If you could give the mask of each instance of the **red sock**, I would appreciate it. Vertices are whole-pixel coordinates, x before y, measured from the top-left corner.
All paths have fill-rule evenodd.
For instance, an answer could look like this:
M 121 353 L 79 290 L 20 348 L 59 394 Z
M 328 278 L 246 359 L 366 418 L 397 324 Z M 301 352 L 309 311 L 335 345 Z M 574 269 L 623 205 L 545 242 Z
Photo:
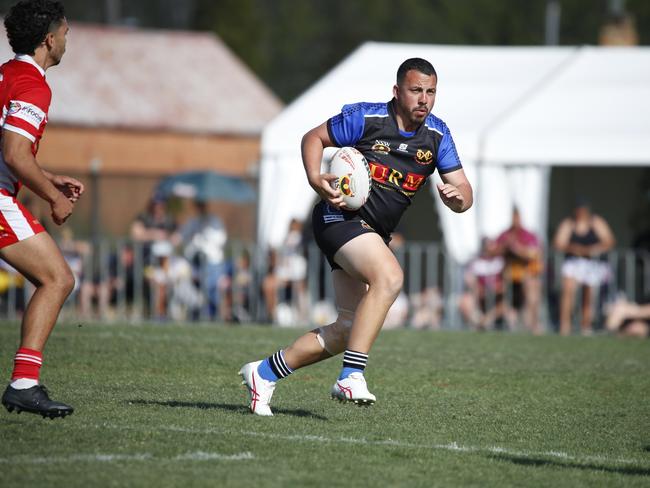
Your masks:
M 39 380 L 39 375 L 42 362 L 42 353 L 35 350 L 24 348 L 20 348 L 16 353 L 14 360 L 14 367 L 12 377 L 12 381 L 21 378 L 33 379 L 37 381 Z

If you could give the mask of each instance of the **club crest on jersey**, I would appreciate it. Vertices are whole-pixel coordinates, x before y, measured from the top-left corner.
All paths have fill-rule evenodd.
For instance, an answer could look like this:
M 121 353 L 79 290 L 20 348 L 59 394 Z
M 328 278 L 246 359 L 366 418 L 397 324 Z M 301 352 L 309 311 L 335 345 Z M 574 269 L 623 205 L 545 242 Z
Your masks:
M 384 141 L 376 140 L 374 145 L 373 145 L 371 149 L 372 151 L 377 153 L 388 154 L 390 151 L 390 143 Z
M 18 102 L 14 101 L 11 101 L 9 106 L 8 115 L 13 115 L 17 113 L 22 109 L 22 105 Z
M 352 186 L 352 182 L 350 176 L 352 175 L 342 175 L 339 179 L 338 183 L 338 187 L 343 195 L 348 196 L 354 196 L 354 194 Z
M 417 149 L 417 151 L 415 157 L 415 161 L 419 164 L 426 165 L 430 164 L 433 160 L 433 153 L 429 150 Z

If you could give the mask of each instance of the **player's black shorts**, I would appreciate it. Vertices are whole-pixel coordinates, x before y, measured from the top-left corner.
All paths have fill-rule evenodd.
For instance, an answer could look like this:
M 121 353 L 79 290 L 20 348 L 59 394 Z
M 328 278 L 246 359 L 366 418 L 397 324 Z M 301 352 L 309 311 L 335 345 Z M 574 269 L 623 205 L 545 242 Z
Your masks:
M 355 212 L 344 211 L 331 206 L 322 200 L 314 206 L 312 217 L 312 222 L 315 239 L 319 247 L 326 257 L 332 269 L 342 269 L 339 265 L 334 262 L 334 255 L 343 245 L 359 235 L 367 233 L 376 233 L 381 236 L 385 243 L 388 245 L 390 239 L 379 234 Z

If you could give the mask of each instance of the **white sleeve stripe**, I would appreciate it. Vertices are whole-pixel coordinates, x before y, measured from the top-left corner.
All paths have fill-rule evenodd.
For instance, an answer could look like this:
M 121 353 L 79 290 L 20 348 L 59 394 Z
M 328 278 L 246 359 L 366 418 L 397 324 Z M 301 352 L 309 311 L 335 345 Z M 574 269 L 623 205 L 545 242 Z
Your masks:
M 444 136 L 444 134 L 439 130 L 433 127 L 431 127 L 427 125 L 428 126 L 426 126 L 428 130 L 434 131 L 442 136 Z
M 23 129 L 17 127 L 12 125 L 8 124 L 5 123 L 2 127 L 2 128 L 19 134 L 27 138 L 32 142 L 35 142 L 36 138 L 31 134 Z

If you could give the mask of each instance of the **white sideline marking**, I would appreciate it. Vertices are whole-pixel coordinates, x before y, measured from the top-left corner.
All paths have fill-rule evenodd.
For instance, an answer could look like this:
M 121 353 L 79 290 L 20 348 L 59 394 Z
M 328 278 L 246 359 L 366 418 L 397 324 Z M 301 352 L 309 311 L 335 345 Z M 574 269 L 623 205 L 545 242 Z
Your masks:
M 52 464 L 65 463 L 88 462 L 105 462 L 128 461 L 144 461 L 154 458 L 150 453 L 144 453 L 140 454 L 97 454 L 93 455 L 87 454 L 79 454 L 67 456 L 35 457 L 27 455 L 23 455 L 0 458 L 0 463 L 23 464 Z
M 66 463 L 89 462 L 100 462 L 139 461 L 159 460 L 172 461 L 203 461 L 222 460 L 226 461 L 235 460 L 250 460 L 255 459 L 254 455 L 250 452 L 244 452 L 231 455 L 213 452 L 195 451 L 197 452 L 190 452 L 172 457 L 155 456 L 150 453 L 128 454 L 76 454 L 68 456 L 40 457 L 36 457 L 25 455 L 15 456 L 0 458 L 0 464 L 53 464 Z
M 497 446 L 484 447 L 459 445 L 455 442 L 444 444 L 420 444 L 400 441 L 394 439 L 370 440 L 363 438 L 337 437 L 329 437 L 318 435 L 296 435 L 279 434 L 251 431 L 239 431 L 223 429 L 199 429 L 174 426 L 160 426 L 157 430 L 190 434 L 209 435 L 236 435 L 290 441 L 340 444 L 348 444 L 374 446 L 383 446 L 427 450 L 440 450 L 456 452 L 504 454 L 524 458 L 552 458 L 583 463 L 593 462 L 627 464 L 637 464 L 645 467 L 648 463 L 646 459 L 624 458 L 614 458 L 604 455 L 574 455 L 564 452 L 552 450 L 539 452 L 522 450 L 515 450 Z M 108 424 L 96 424 L 91 427 L 127 430 L 146 430 L 137 427 Z
M 172 459 L 177 460 L 194 460 L 198 461 L 217 460 L 250 460 L 254 459 L 254 455 L 250 452 L 246 452 L 235 454 L 230 455 L 226 455 L 218 453 L 213 453 L 209 452 L 197 451 L 198 452 L 189 453 L 177 456 Z

